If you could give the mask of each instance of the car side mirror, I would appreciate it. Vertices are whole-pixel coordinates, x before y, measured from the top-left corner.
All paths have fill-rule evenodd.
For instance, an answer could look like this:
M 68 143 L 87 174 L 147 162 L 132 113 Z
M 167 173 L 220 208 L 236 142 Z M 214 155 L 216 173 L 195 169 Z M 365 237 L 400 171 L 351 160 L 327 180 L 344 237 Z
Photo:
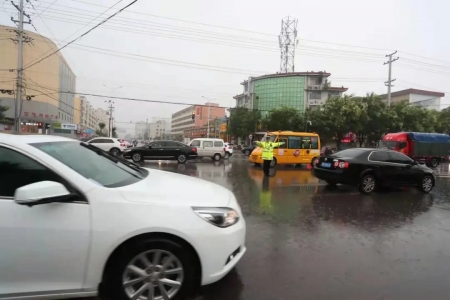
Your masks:
M 15 191 L 14 200 L 17 204 L 22 205 L 32 206 L 40 204 L 55 202 L 70 198 L 71 194 L 66 188 L 65 186 L 60 183 L 51 181 L 43 181 L 20 187 Z

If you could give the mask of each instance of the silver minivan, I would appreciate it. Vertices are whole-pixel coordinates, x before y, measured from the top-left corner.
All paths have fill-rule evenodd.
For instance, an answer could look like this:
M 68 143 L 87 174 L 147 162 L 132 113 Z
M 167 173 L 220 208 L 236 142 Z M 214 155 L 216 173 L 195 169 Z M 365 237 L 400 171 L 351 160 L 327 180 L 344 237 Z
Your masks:
M 218 161 L 225 156 L 226 151 L 225 146 L 223 139 L 213 138 L 197 138 L 190 141 L 189 145 L 197 149 L 198 158 L 209 157 L 213 160 Z

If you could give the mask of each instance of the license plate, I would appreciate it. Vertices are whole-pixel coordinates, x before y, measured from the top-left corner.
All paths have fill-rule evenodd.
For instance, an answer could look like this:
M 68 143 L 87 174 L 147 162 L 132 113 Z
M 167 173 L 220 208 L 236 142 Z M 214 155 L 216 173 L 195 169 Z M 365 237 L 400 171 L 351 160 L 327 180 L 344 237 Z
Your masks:
M 331 163 L 327 162 L 322 162 L 321 165 L 322 167 L 329 168 L 331 167 Z

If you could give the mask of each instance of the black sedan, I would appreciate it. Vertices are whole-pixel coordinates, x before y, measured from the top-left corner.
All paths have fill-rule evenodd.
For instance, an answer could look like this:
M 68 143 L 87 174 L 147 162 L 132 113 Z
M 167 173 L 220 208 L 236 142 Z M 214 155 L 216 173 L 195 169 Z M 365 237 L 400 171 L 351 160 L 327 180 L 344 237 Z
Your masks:
M 413 160 L 399 152 L 383 149 L 354 148 L 341 151 L 315 160 L 313 172 L 316 178 L 326 181 L 329 185 L 342 184 L 357 186 L 362 193 L 366 194 L 370 194 L 378 188 L 384 186 L 414 186 L 425 193 L 429 193 L 433 188 L 435 184 L 435 177 L 433 171 L 429 168 Z
M 123 157 L 127 159 L 131 159 L 135 162 L 146 160 L 176 160 L 180 163 L 185 163 L 189 159 L 193 159 L 197 158 L 197 153 L 195 147 L 191 147 L 182 143 L 174 141 L 153 141 L 147 145 L 125 149 L 123 153 Z
M 244 155 L 249 156 L 257 146 L 256 145 L 254 142 L 252 145 L 243 147 L 241 150 L 241 151 Z

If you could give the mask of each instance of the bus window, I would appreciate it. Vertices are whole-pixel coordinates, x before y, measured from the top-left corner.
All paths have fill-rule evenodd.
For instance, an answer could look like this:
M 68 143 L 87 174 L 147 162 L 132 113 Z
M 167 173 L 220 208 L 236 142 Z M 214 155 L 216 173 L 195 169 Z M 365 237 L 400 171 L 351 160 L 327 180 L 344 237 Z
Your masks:
M 311 149 L 319 149 L 318 137 L 312 137 L 310 138 L 311 142 Z
M 302 147 L 302 137 L 300 136 L 290 136 L 288 137 L 289 145 L 288 143 L 289 149 L 301 149 Z
M 302 137 L 302 149 L 312 149 L 311 138 L 312 137 Z

